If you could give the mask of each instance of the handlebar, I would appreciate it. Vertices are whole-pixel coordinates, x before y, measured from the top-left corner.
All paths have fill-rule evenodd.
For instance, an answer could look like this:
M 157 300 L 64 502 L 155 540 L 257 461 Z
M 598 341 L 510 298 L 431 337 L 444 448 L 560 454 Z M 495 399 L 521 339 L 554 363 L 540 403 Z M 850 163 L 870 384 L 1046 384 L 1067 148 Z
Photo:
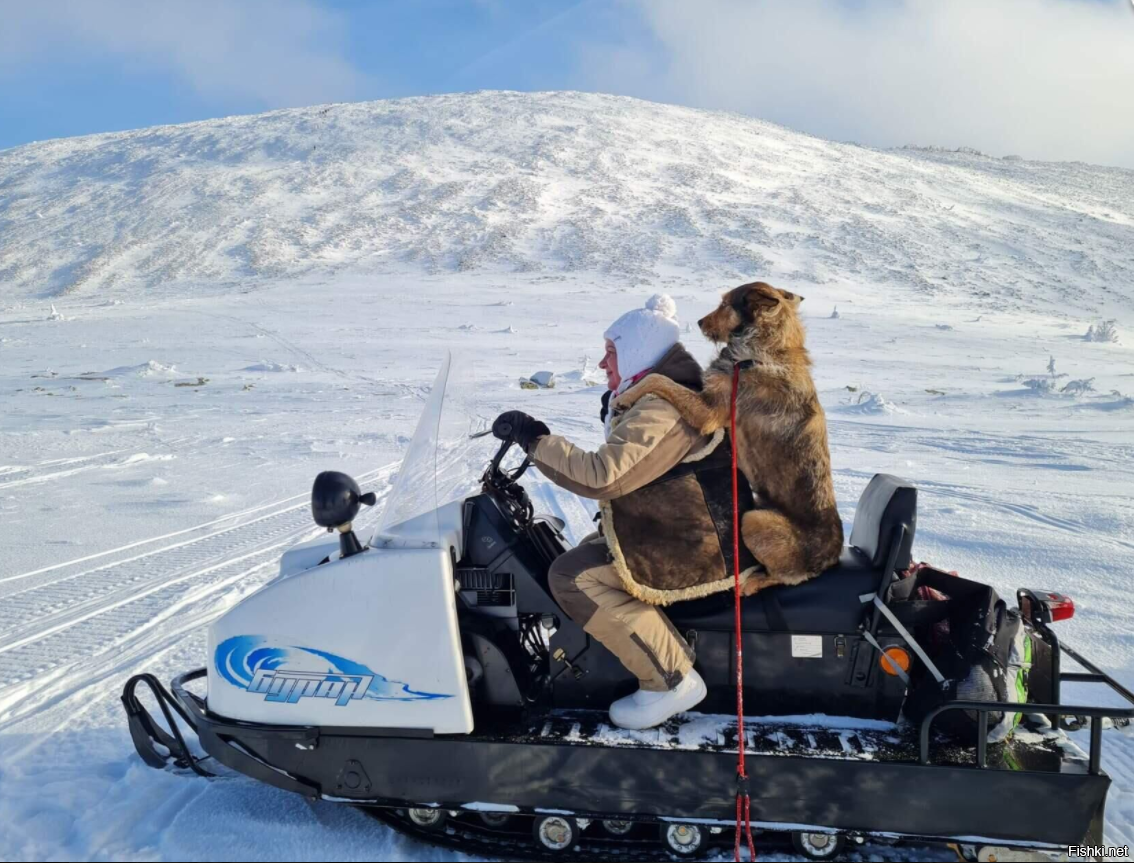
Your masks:
M 504 456 L 513 445 L 510 440 L 506 439 L 501 441 L 500 445 L 490 465 L 486 478 L 494 476 L 500 473 L 499 466 Z M 506 433 L 510 433 L 510 426 L 509 426 Z
M 504 457 L 514 444 L 511 440 L 505 439 L 501 443 L 484 478 L 485 483 L 499 476 L 505 479 L 507 483 L 514 483 L 525 473 L 532 463 L 531 458 L 526 456 L 522 464 L 517 468 L 510 472 L 501 469 L 500 465 Z M 505 423 L 501 424 L 501 434 L 509 435 L 511 430 L 510 424 Z
M 530 524 L 533 514 L 532 506 L 526 492 L 517 481 L 527 470 L 532 463 L 530 457 L 526 457 L 520 466 L 512 471 L 508 471 L 500 467 L 502 460 L 514 444 L 511 440 L 505 439 L 501 443 L 482 479 L 483 490 L 494 498 L 502 511 L 512 519 L 517 525 L 522 526 Z M 502 429 L 505 434 L 509 432 Z

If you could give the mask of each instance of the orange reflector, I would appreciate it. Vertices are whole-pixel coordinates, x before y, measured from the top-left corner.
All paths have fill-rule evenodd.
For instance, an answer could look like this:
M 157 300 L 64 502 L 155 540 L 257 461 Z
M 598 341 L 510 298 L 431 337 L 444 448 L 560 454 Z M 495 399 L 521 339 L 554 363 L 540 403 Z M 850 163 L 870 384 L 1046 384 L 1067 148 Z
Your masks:
M 883 655 L 879 660 L 881 669 L 892 676 L 898 676 L 891 663 L 898 666 L 903 671 L 909 672 L 910 664 L 910 657 L 907 651 L 900 647 L 890 647 L 885 650 Z

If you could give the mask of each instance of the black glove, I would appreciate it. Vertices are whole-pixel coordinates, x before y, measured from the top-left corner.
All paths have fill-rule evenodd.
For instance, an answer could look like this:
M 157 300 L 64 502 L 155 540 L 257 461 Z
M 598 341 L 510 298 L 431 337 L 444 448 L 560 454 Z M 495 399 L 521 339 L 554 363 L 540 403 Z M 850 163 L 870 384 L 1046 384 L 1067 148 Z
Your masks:
M 549 428 L 542 422 L 521 411 L 515 410 L 502 413 L 493 423 L 492 432 L 495 437 L 501 440 L 514 442 L 527 452 L 539 437 L 550 434 Z

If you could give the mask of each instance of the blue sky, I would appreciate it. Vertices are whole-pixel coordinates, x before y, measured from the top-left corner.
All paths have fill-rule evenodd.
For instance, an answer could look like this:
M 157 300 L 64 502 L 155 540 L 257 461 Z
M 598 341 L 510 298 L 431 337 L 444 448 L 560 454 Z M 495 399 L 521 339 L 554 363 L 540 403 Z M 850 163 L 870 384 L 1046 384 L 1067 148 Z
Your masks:
M 1079 159 L 1134 167 L 1134 111 L 1130 110 L 1134 67 L 1134 11 L 1129 0 L 693 0 L 165 0 L 13 0 L 0 8 L 0 148 L 56 137 L 133 128 L 302 105 L 481 89 L 597 89 L 680 104 L 740 111 L 834 139 L 889 146 L 907 143 L 974 146 L 995 154 L 1017 153 L 1030 158 Z
M 247 86 L 238 45 L 219 59 L 232 73 L 230 81 L 204 81 L 192 61 L 173 61 L 162 55 L 162 37 L 138 32 L 136 38 L 68 33 L 64 19 L 76 9 L 73 3 L 39 0 L 52 14 L 27 14 L 35 51 L 26 49 L 21 62 L 5 71 L 0 60 L 0 148 L 46 138 L 141 127 L 334 100 L 362 100 L 480 89 L 578 89 L 580 82 L 576 44 L 598 32 L 618 32 L 637 40 L 649 35 L 632 8 L 613 3 L 534 0 L 513 3 L 466 0 L 338 0 L 303 2 L 279 0 L 279 5 L 310 11 L 265 32 L 261 25 L 274 16 L 273 2 L 223 1 L 249 8 L 246 18 L 228 18 L 214 30 L 189 10 L 184 21 L 170 22 L 171 36 L 185 25 L 185 42 L 274 40 L 283 50 L 271 59 L 287 64 L 291 48 L 302 47 L 308 56 L 340 60 L 333 68 L 313 68 L 306 87 Z M 92 8 L 110 9 L 107 28 L 129 27 L 139 4 L 82 0 Z

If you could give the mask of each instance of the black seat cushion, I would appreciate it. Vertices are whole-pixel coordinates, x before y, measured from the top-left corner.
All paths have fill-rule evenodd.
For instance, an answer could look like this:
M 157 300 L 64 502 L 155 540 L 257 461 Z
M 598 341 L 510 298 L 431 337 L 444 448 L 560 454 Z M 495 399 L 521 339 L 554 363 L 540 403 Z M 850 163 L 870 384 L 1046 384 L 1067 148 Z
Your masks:
M 860 552 L 852 548 L 845 548 L 837 565 L 801 585 L 771 588 L 742 600 L 742 625 L 745 632 L 770 631 L 847 634 L 856 631 L 864 615 L 864 607 L 858 595 L 877 591 L 883 572 Z M 701 599 L 674 604 L 664 610 L 680 633 L 691 629 L 732 631 L 734 627 L 734 603 L 732 590 Z
M 908 569 L 916 523 L 917 490 L 914 486 L 895 476 L 877 473 L 863 491 L 856 509 L 849 547 L 844 549 L 837 565 L 801 585 L 768 589 L 742 601 L 742 626 L 746 632 L 773 631 L 844 634 L 856 631 L 864 616 L 864 608 L 858 596 L 880 590 L 887 558 L 894 552 L 896 570 Z M 665 610 L 677 629 L 732 630 L 734 626 L 734 595 L 729 591 L 692 601 L 677 604 Z M 892 548 L 903 526 L 906 530 L 903 541 L 896 549 Z

